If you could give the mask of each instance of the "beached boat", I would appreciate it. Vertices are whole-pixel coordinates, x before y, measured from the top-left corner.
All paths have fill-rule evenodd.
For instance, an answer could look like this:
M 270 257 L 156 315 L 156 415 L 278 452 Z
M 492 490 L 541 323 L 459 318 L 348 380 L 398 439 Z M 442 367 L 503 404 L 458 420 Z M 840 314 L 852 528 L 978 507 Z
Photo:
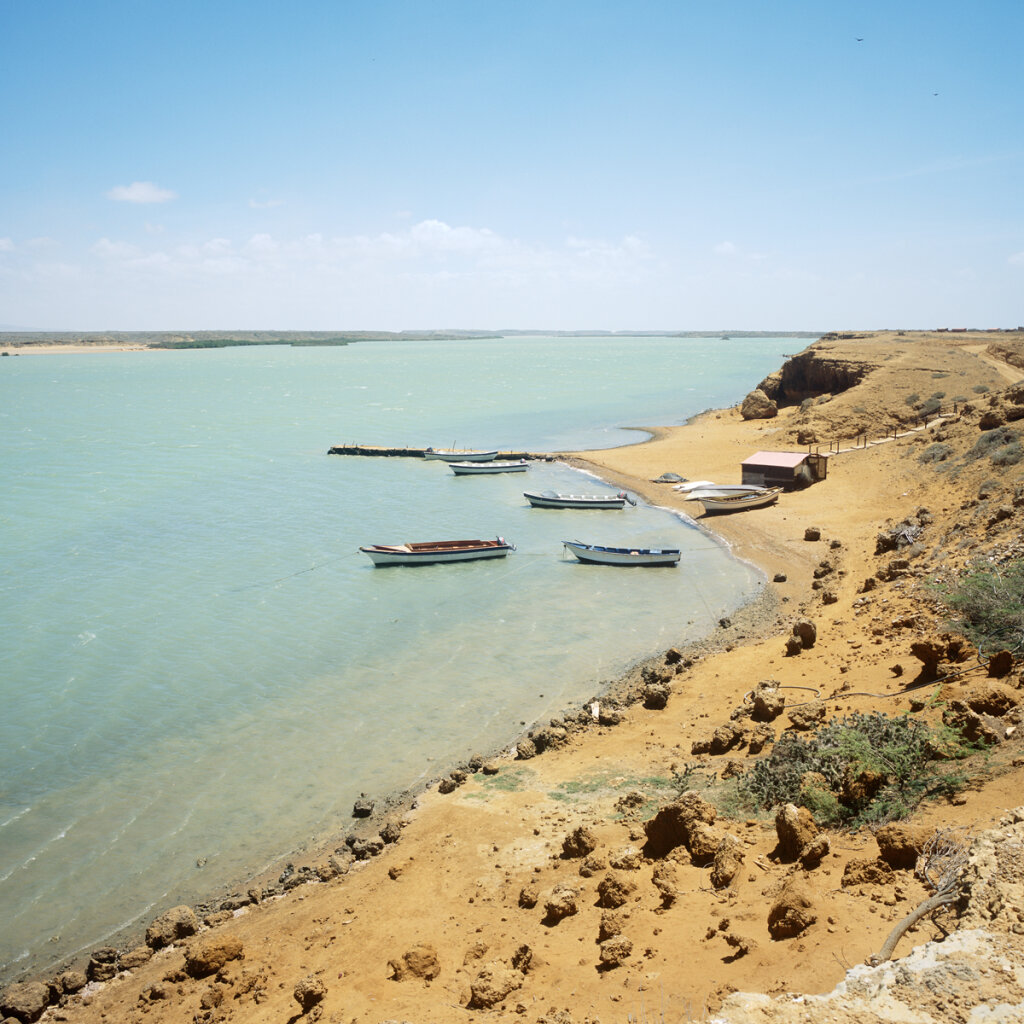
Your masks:
M 578 560 L 585 563 L 627 566 L 676 566 L 681 558 L 681 549 L 627 548 L 611 547 L 589 544 L 577 541 L 563 541 L 564 546 L 573 553 Z
M 494 540 L 461 540 L 405 543 L 398 545 L 376 545 L 362 546 L 359 550 L 367 554 L 376 566 L 419 565 L 467 561 L 503 557 L 516 548 L 501 537 Z
M 457 475 L 467 475 L 518 472 L 525 472 L 529 466 L 526 460 L 517 461 L 498 461 L 478 462 L 462 461 L 449 463 L 450 468 Z
M 748 494 L 705 495 L 699 499 L 703 505 L 705 513 L 723 513 L 767 506 L 776 502 L 782 490 L 781 486 L 775 488 L 763 489 L 756 493 Z
M 697 489 L 687 493 L 682 500 L 689 501 L 702 501 L 706 498 L 713 498 L 764 494 L 768 489 L 762 486 L 744 485 L 715 485 L 715 486 Z
M 549 490 L 541 492 L 523 492 L 531 507 L 542 508 L 575 509 L 621 509 L 627 501 L 634 506 L 637 502 L 623 491 L 616 494 L 592 495 L 559 493 Z
M 684 481 L 675 485 L 672 489 L 682 492 L 689 492 L 696 489 L 700 489 L 708 487 L 714 487 L 719 486 L 712 481 L 703 480 L 699 481 Z
M 424 458 L 428 460 L 442 460 L 446 462 L 487 462 L 495 459 L 498 451 L 482 451 L 426 448 Z
M 685 500 L 699 500 L 699 495 L 706 494 L 713 496 L 720 494 L 724 495 L 735 494 L 747 494 L 761 492 L 767 489 L 760 485 L 725 485 L 708 482 L 700 482 L 693 484 L 679 485 L 673 489 L 686 494 Z

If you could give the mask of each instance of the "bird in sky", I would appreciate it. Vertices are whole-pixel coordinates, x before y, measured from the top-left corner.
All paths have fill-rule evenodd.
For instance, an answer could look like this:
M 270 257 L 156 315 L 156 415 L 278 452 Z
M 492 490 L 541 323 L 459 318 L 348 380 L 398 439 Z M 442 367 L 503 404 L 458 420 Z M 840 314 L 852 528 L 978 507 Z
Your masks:
M 856 37 L 856 41 L 861 42 L 859 41 L 863 41 L 864 37 Z

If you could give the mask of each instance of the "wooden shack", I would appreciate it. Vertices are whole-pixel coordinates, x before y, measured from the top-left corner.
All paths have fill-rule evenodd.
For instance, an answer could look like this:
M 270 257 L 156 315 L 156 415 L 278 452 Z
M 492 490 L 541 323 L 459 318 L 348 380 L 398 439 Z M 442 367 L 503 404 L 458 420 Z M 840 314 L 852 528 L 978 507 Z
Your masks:
M 786 491 L 806 486 L 825 479 L 827 474 L 827 456 L 804 452 L 784 452 L 760 451 L 741 462 L 742 484 L 769 487 L 783 487 Z

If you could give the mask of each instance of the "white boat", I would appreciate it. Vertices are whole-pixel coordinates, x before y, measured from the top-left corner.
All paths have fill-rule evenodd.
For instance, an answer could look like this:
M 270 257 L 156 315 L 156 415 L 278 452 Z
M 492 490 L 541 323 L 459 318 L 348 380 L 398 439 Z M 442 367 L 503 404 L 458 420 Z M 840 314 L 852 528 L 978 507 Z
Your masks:
M 529 466 L 526 460 L 517 461 L 499 461 L 477 462 L 466 461 L 450 462 L 449 466 L 456 475 L 465 475 L 516 472 L 525 472 Z
M 687 495 L 686 500 L 691 500 L 700 493 L 716 494 L 751 493 L 766 489 L 759 485 L 728 485 L 718 484 L 708 481 L 701 481 L 678 485 L 673 489 Z
M 706 487 L 695 489 L 687 493 L 684 499 L 688 501 L 701 500 L 706 497 L 716 498 L 737 495 L 754 495 L 763 493 L 768 489 L 758 485 L 713 485 Z
M 523 492 L 531 507 L 542 508 L 579 509 L 621 509 L 627 501 L 634 506 L 637 502 L 624 491 L 615 494 L 593 495 L 559 493 L 549 490 L 541 492 Z
M 717 513 L 732 512 L 746 509 L 763 507 L 775 503 L 782 491 L 781 486 L 762 490 L 755 494 L 707 495 L 701 498 L 705 513 Z
M 362 546 L 359 550 L 367 554 L 376 566 L 411 565 L 420 565 L 477 560 L 504 557 L 515 548 L 501 537 L 494 540 L 466 540 L 415 542 L 396 545 L 376 545 Z
M 482 451 L 427 448 L 424 453 L 424 458 L 428 460 L 442 460 L 446 462 L 487 462 L 493 460 L 497 455 L 497 451 Z
M 589 544 L 577 541 L 563 541 L 564 546 L 574 554 L 579 561 L 594 564 L 633 566 L 676 566 L 682 557 L 680 549 L 627 548 L 611 547 Z

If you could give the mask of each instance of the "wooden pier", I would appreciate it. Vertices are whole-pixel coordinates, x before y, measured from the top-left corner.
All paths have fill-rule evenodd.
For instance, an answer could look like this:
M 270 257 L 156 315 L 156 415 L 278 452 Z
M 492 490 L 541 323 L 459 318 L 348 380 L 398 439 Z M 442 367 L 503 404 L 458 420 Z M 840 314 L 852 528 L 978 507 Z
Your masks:
M 335 455 L 373 457 L 425 458 L 428 450 L 424 448 L 392 447 L 361 445 L 342 445 L 329 448 L 328 455 Z M 526 459 L 527 460 L 552 461 L 553 455 L 545 453 L 534 453 L 522 451 L 499 451 L 496 457 L 497 461 Z M 471 453 L 467 451 L 467 456 Z

